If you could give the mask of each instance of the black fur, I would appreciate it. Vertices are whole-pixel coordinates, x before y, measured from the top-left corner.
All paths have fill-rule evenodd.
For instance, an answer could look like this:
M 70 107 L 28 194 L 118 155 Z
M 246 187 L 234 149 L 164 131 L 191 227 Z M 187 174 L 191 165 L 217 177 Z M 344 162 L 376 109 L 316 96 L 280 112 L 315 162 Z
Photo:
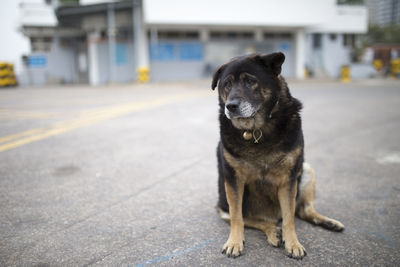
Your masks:
M 219 101 L 219 112 L 220 132 L 221 140 L 217 148 L 219 176 L 219 201 L 218 205 L 223 211 L 228 211 L 228 204 L 226 200 L 224 184 L 225 181 L 234 186 L 235 186 L 235 174 L 234 170 L 224 159 L 222 153 L 222 147 L 234 157 L 256 162 L 257 158 L 272 155 L 278 152 L 290 152 L 297 148 L 301 147 L 301 152 L 290 172 L 291 174 L 290 179 L 294 186 L 298 186 L 302 171 L 302 165 L 304 160 L 303 149 L 304 145 L 300 113 L 302 106 L 301 102 L 291 95 L 285 81 L 279 76 L 284 58 L 283 54 L 279 53 L 275 53 L 267 56 L 255 55 L 237 58 L 219 68 L 213 78 L 212 86 L 213 90 L 218 84 L 220 94 Z M 225 104 L 221 94 L 223 85 L 221 81 L 229 74 L 233 74 L 236 78 L 241 72 L 248 72 L 258 78 L 260 87 L 269 89 L 271 97 L 264 102 L 261 109 L 265 109 L 264 124 L 262 128 L 263 134 L 258 144 L 243 138 L 243 130 L 236 128 L 231 121 L 225 114 Z M 249 197 L 249 193 L 246 186 L 243 198 L 243 210 L 245 212 Z M 271 118 L 269 117 L 279 99 L 278 105 Z M 256 97 L 261 97 L 259 93 L 255 92 Z

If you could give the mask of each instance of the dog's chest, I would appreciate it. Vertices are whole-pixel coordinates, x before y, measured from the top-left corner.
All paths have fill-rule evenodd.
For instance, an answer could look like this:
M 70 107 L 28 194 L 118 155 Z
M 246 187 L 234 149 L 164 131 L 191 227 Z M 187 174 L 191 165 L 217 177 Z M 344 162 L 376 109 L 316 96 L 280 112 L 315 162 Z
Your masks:
M 245 166 L 245 171 L 247 174 L 247 183 L 255 181 L 266 182 L 272 184 L 276 183 L 273 181 L 275 180 L 273 174 L 274 173 L 273 168 L 273 164 L 270 163 L 266 160 L 258 160 L 256 161 L 251 161 L 246 163 Z
M 271 184 L 279 185 L 281 178 L 282 167 L 284 170 L 286 166 L 282 166 L 285 158 L 285 155 L 282 153 L 278 153 L 270 152 L 262 150 L 255 150 L 251 151 L 242 151 L 239 157 L 234 157 L 226 151 L 224 151 L 224 157 L 227 161 L 230 166 L 234 169 L 239 179 L 240 179 L 245 183 L 249 183 L 255 181 L 263 181 L 267 182 Z

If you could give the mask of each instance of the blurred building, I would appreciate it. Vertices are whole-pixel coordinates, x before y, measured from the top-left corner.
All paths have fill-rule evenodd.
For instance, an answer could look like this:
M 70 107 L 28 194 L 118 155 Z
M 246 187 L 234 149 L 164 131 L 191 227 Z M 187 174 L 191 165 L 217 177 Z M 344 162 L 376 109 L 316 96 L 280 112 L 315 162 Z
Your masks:
M 366 0 L 366 4 L 368 9 L 369 15 L 370 32 L 369 33 L 370 41 L 371 46 L 367 48 L 363 58 L 364 62 L 373 63 L 375 67 L 379 72 L 381 74 L 386 76 L 392 73 L 396 70 L 397 74 L 392 76 L 398 76 L 398 66 L 400 59 L 400 40 L 399 36 L 400 32 L 399 30 L 400 20 L 400 0 Z
M 366 4 L 369 12 L 369 23 L 372 24 L 383 26 L 394 24 L 400 24 L 400 0 L 366 0 Z
M 137 69 L 150 70 L 151 80 L 179 80 L 198 79 L 210 76 L 219 65 L 233 57 L 244 54 L 256 52 L 267 53 L 278 51 L 284 52 L 287 58 L 282 73 L 287 77 L 304 78 L 306 68 L 316 76 L 338 77 L 341 66 L 350 62 L 350 51 L 357 41 L 357 35 L 367 32 L 367 12 L 365 6 L 353 6 L 339 4 L 334 0 L 248 0 L 244 2 L 236 0 L 202 1 L 172 0 L 143 0 L 109 1 L 81 0 L 79 5 L 74 1 L 47 0 L 41 6 L 21 5 L 21 31 L 31 39 L 32 53 L 25 58 L 27 71 L 30 83 L 39 84 L 52 82 L 63 83 L 83 83 L 98 84 L 133 81 L 137 79 Z

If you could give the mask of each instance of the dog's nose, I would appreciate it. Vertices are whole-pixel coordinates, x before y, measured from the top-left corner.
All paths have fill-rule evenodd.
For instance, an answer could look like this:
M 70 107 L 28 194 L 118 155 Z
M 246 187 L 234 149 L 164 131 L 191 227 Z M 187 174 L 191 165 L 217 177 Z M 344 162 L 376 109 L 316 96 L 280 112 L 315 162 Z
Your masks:
M 237 111 L 239 107 L 239 100 L 233 99 L 235 100 L 231 100 L 226 103 L 226 107 L 229 111 L 233 113 Z

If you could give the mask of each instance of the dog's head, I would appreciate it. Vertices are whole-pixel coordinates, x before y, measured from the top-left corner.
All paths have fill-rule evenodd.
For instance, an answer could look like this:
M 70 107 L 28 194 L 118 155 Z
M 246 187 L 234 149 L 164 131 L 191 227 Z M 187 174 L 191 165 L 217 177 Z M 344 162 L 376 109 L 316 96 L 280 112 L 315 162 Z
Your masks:
M 212 89 L 216 89 L 217 85 L 221 101 L 224 106 L 224 112 L 226 117 L 238 125 L 244 125 L 238 128 L 249 128 L 254 126 L 246 126 L 246 121 L 249 121 L 257 116 L 264 116 L 267 112 L 271 112 L 278 99 L 278 92 L 280 88 L 279 81 L 279 76 L 281 72 L 281 67 L 285 59 L 284 53 L 279 52 L 266 55 L 262 54 L 254 54 L 235 58 L 220 67 L 213 76 Z

